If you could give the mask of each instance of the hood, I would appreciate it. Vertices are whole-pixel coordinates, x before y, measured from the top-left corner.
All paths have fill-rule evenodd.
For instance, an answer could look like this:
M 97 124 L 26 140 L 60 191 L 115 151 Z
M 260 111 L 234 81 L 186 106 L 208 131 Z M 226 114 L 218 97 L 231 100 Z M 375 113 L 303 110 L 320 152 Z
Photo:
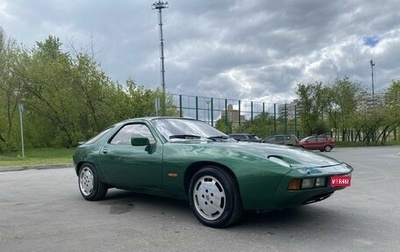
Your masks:
M 223 156 L 233 156 L 245 158 L 258 158 L 270 161 L 292 169 L 306 170 L 309 168 L 323 168 L 329 170 L 328 167 L 339 167 L 344 163 L 316 152 L 302 149 L 298 147 L 293 147 L 282 145 L 263 143 L 248 142 L 226 141 L 213 141 L 188 139 L 180 140 L 169 142 L 172 144 L 176 143 L 177 144 L 189 145 L 193 148 L 187 151 L 201 153 L 208 156 L 210 159 L 212 155 Z M 308 170 L 307 173 L 311 173 Z
M 342 163 L 334 159 L 313 151 L 306 150 L 296 147 L 263 143 L 237 143 L 237 145 L 231 148 L 236 148 L 244 152 L 252 153 L 259 156 L 264 158 L 268 158 L 272 156 L 283 159 L 287 162 L 293 167 L 303 167 L 308 166 L 319 167 L 337 165 Z
M 319 153 L 303 149 L 296 147 L 263 143 L 241 142 L 208 142 L 207 144 L 221 147 L 228 151 L 233 152 L 239 152 L 244 154 L 248 156 L 255 156 L 264 159 L 272 160 L 273 158 L 276 162 L 282 160 L 282 164 L 293 169 L 306 169 L 311 167 L 315 168 L 339 166 L 344 163 L 323 155 Z

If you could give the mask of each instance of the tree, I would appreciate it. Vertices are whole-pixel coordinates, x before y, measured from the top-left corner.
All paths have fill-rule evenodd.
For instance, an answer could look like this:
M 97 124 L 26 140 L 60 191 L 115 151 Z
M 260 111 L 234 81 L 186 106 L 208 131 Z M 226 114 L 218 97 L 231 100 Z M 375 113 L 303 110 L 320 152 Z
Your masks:
M 356 119 L 357 109 L 359 108 L 358 104 L 361 99 L 360 95 L 362 90 L 359 84 L 350 81 L 348 77 L 341 79 L 337 78 L 335 81 L 333 86 L 328 88 L 328 98 L 327 111 L 329 114 L 329 120 L 334 129 L 341 129 L 342 141 L 350 140 L 350 130 L 355 128 L 356 124 L 355 117 Z
M 238 126 L 233 130 L 236 132 L 242 132 L 254 134 L 258 136 L 259 137 L 264 138 L 269 135 L 273 132 L 274 123 L 274 119 L 272 115 L 267 112 L 263 112 L 254 117 L 255 118 L 251 121 L 247 121 L 240 123 L 242 124 Z
M 21 82 L 19 74 L 24 52 L 17 44 L 15 40 L 10 38 L 7 38 L 0 26 L 0 152 L 14 150 L 17 148 L 17 135 L 19 127 L 18 114 L 18 105 L 20 102 L 21 86 Z
M 396 138 L 396 130 L 400 125 L 400 81 L 393 81 L 390 87 L 386 91 L 384 95 L 384 102 L 383 113 L 385 116 L 383 122 L 384 126 L 378 138 L 381 137 L 381 144 L 384 144 L 386 141 L 388 136 L 393 132 L 394 132 Z
M 79 110 L 79 103 L 76 103 L 72 85 L 73 79 L 73 72 L 71 66 L 71 60 L 69 55 L 60 51 L 61 43 L 58 38 L 50 36 L 43 42 L 37 42 L 36 46 L 33 50 L 33 53 L 25 70 L 25 76 L 23 76 L 23 96 L 27 109 L 37 116 L 42 119 L 42 125 L 46 127 L 53 135 L 51 142 L 47 135 L 42 132 L 35 134 L 36 143 L 53 144 L 71 147 L 74 141 L 73 131 L 74 125 L 74 121 L 70 119 L 72 114 Z
M 327 110 L 329 102 L 329 89 L 324 88 L 322 82 L 318 82 L 313 84 L 299 84 L 296 92 L 299 97 L 299 110 L 300 126 L 306 135 L 317 134 L 321 134 L 326 133 L 327 128 L 326 128 L 324 120 L 324 114 Z

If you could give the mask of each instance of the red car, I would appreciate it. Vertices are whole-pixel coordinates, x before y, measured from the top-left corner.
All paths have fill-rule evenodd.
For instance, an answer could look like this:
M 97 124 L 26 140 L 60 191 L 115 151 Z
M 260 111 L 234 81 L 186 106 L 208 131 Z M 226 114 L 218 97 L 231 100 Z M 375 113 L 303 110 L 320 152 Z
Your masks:
M 309 136 L 303 139 L 299 142 L 299 146 L 305 149 L 314 150 L 320 150 L 321 152 L 325 151 L 326 152 L 330 152 L 335 146 L 335 142 L 334 138 L 331 137 L 326 135 L 312 135 L 314 136 Z

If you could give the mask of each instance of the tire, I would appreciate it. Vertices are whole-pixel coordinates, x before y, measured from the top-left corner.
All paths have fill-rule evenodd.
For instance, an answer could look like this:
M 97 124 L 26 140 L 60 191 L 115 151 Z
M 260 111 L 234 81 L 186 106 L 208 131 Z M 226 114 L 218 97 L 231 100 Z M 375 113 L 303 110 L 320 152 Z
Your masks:
M 100 200 L 104 198 L 107 192 L 108 188 L 106 185 L 99 180 L 98 175 L 96 168 L 92 164 L 86 163 L 84 164 L 83 164 L 79 171 L 78 177 L 78 181 L 79 189 L 82 195 L 86 200 L 93 201 Z
M 224 170 L 218 167 L 205 167 L 200 170 L 192 177 L 189 189 L 189 199 L 192 210 L 197 219 L 203 224 L 210 227 L 219 228 L 226 227 L 236 222 L 241 216 L 243 212 L 242 204 L 240 199 L 240 195 L 236 181 Z
M 324 147 L 324 151 L 326 152 L 330 152 L 332 149 L 333 148 L 329 145 L 328 145 Z

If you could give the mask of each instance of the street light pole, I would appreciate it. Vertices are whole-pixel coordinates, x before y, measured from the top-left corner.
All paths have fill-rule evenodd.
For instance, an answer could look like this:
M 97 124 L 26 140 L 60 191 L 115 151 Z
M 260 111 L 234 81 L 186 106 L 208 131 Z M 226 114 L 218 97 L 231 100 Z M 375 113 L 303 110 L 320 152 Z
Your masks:
M 159 21 L 160 41 L 160 50 L 161 70 L 161 76 L 162 96 L 162 107 L 163 115 L 165 115 L 165 78 L 164 59 L 164 43 L 162 25 L 163 27 L 162 18 L 162 9 L 167 8 L 168 8 L 168 2 L 163 2 L 160 0 L 159 1 L 152 4 L 152 9 L 154 10 L 158 10 L 159 16 Z
M 370 62 L 371 68 L 372 85 L 372 98 L 373 108 L 375 107 L 374 86 L 374 69 L 375 63 L 371 58 Z
M 21 146 L 22 154 L 22 158 L 25 158 L 24 143 L 24 136 L 23 131 L 24 133 L 23 126 L 23 114 L 22 116 L 24 109 L 23 104 L 21 103 L 19 104 L 18 104 L 20 119 L 20 123 L 21 139 Z

